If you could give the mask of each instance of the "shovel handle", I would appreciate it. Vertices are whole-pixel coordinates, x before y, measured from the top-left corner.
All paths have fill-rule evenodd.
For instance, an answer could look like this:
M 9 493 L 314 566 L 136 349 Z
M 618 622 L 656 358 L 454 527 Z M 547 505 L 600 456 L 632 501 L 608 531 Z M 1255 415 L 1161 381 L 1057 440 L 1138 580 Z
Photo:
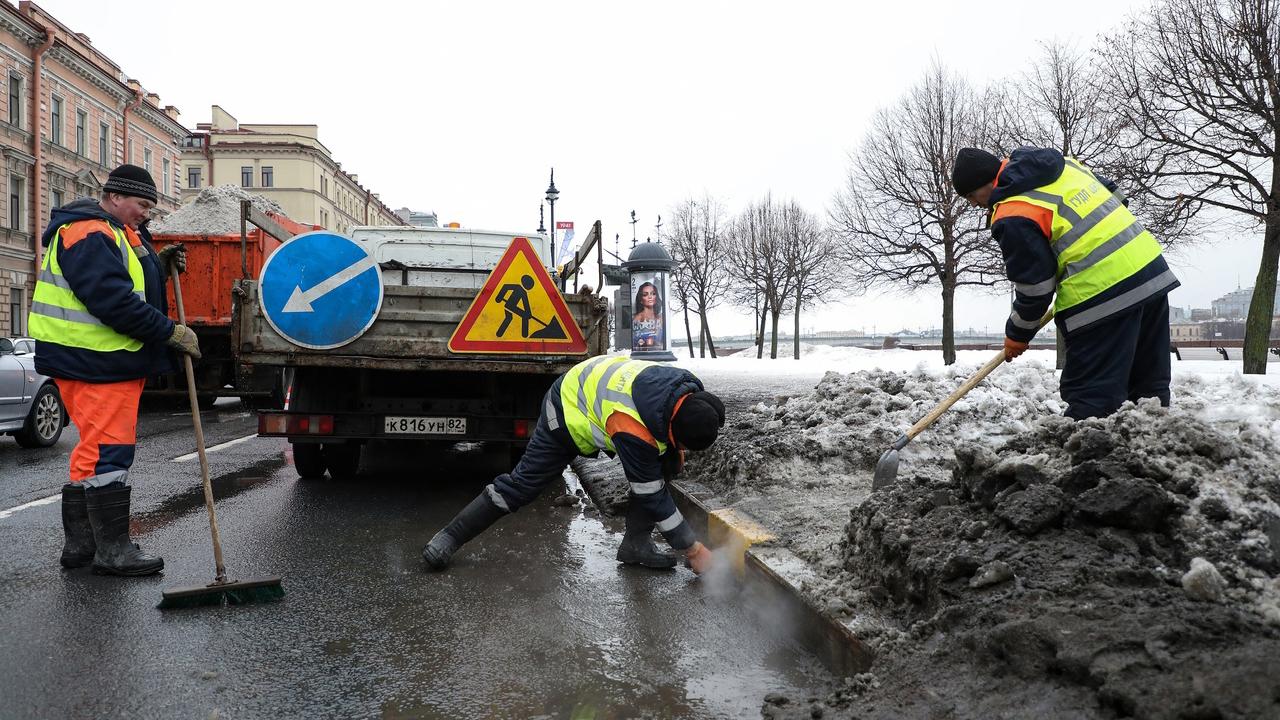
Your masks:
M 204 496 L 209 519 L 216 570 L 215 583 L 226 583 L 226 574 L 212 491 L 196 387 L 193 365 L 190 355 L 179 352 L 183 360 L 196 442 L 201 471 Z M 173 282 L 175 301 L 179 322 L 185 326 L 186 321 L 178 270 L 174 266 L 171 270 L 171 278 Z
M 957 401 L 963 397 L 1005 361 L 1005 353 L 1002 348 L 994 357 L 985 364 L 927 415 L 912 426 L 905 434 L 906 442 L 912 440 L 930 426 Z M 1037 328 L 1037 332 L 1052 320 L 1055 310 L 1051 307 L 1041 319 Z

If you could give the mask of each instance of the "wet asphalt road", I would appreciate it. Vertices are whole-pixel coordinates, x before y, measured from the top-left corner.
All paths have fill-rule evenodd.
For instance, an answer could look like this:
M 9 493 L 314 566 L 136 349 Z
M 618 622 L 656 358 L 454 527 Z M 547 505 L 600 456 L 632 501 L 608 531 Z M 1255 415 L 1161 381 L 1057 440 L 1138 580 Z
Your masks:
M 203 415 L 227 566 L 231 577 L 281 574 L 289 596 L 275 604 L 160 612 L 155 607 L 163 588 L 209 582 L 214 572 L 196 460 L 173 461 L 194 451 L 189 418 L 174 410 L 148 411 L 143 417 L 134 479 L 134 539 L 166 559 L 165 575 L 140 579 L 106 578 L 58 567 L 61 538 L 58 501 L 32 504 L 59 492 L 75 437 L 74 427 L 50 450 L 22 450 L 9 437 L 0 438 L 0 718 L 493 717 L 758 717 L 764 694 L 777 691 L 796 697 L 817 694 L 830 677 L 792 638 L 788 627 L 751 590 L 695 577 L 685 569 L 662 573 L 620 567 L 613 558 L 622 527 L 588 508 L 555 506 L 555 487 L 533 505 L 506 519 L 462 550 L 450 572 L 422 573 L 419 549 L 501 467 L 480 451 L 440 453 L 412 445 L 372 445 L 359 478 L 348 483 L 297 480 L 284 441 L 252 437 L 257 421 L 232 400 Z

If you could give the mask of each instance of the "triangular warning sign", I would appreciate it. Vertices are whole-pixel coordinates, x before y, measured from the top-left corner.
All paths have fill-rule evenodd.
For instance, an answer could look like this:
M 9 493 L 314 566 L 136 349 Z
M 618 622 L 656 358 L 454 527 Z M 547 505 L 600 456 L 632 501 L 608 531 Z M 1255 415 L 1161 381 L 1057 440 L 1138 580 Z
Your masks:
M 527 239 L 516 236 L 490 275 L 451 337 L 447 346 L 453 353 L 585 354 L 587 350 L 585 339 L 561 295 Z

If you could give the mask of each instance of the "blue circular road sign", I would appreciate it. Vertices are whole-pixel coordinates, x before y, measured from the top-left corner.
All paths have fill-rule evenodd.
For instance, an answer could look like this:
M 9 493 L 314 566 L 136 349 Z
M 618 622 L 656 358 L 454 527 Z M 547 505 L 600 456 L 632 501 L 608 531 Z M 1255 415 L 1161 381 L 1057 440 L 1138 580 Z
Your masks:
M 296 345 L 314 349 L 329 349 L 346 345 L 361 336 L 376 319 L 383 297 L 381 275 L 376 262 L 359 243 L 347 237 L 326 231 L 317 231 L 299 235 L 282 244 L 266 261 L 259 276 L 259 300 L 268 323 L 282 336 Z

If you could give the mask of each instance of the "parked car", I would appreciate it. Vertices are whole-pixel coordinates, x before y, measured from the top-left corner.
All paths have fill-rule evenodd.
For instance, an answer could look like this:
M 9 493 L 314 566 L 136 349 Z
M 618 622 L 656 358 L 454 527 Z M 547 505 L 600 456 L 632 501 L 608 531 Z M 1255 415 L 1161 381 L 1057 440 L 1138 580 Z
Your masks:
M 12 434 L 20 446 L 31 448 L 52 446 L 59 440 L 67 419 L 66 411 L 56 385 L 51 378 L 37 373 L 35 369 L 35 340 L 28 338 L 14 338 L 0 337 L 0 435 Z

